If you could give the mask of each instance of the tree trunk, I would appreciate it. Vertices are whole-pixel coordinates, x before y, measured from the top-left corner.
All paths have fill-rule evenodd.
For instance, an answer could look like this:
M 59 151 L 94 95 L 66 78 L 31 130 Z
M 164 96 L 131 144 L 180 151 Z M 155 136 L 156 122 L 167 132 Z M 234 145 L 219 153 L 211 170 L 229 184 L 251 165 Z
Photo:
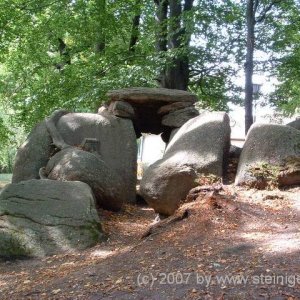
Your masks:
M 187 0 L 182 4 L 182 0 L 155 0 L 157 7 L 157 20 L 159 27 L 159 31 L 157 37 L 157 43 L 156 47 L 158 51 L 165 51 L 169 50 L 178 51 L 173 58 L 166 62 L 167 64 L 160 77 L 160 85 L 163 87 L 173 89 L 187 90 L 189 79 L 189 65 L 188 52 L 187 48 L 189 44 L 190 38 L 186 36 L 186 32 L 182 13 L 192 10 L 194 0 Z M 167 26 L 167 19 L 168 21 L 169 26 Z M 169 17 L 168 14 L 168 7 L 169 9 Z M 167 35 L 169 39 L 167 42 Z
M 64 39 L 58 38 L 59 45 L 58 48 L 61 59 L 62 59 L 60 63 L 55 64 L 55 66 L 59 71 L 63 71 L 65 65 L 70 65 L 71 63 L 71 57 L 69 51 L 69 49 L 66 44 L 63 40 Z
M 168 0 L 154 0 L 156 7 L 156 21 L 157 25 L 156 34 L 156 53 L 157 51 L 159 55 L 159 57 L 162 53 L 167 51 L 167 36 L 168 28 L 167 24 L 168 16 Z M 165 87 L 165 69 L 163 69 L 160 73 L 157 79 L 161 87 Z
M 136 0 L 135 5 L 136 13 L 132 20 L 132 25 L 131 36 L 129 46 L 129 51 L 134 52 L 135 52 L 135 47 L 138 41 L 139 34 L 139 30 L 141 13 L 141 9 L 140 4 L 141 6 L 141 0 Z
M 167 51 L 167 34 L 168 28 L 167 24 L 168 12 L 168 0 L 155 0 L 156 7 L 156 20 L 157 24 L 156 41 L 156 51 L 159 52 L 163 51 Z
M 246 53 L 245 72 L 245 99 L 244 103 L 245 107 L 245 135 L 253 123 L 253 115 L 252 111 L 253 99 L 253 83 L 252 81 L 254 65 L 253 58 L 254 53 L 255 35 L 255 17 L 254 0 L 248 0 L 247 3 L 246 20 L 247 18 L 247 49 Z
M 186 62 L 186 56 L 180 55 L 177 54 L 167 65 L 165 75 L 165 88 L 187 90 L 188 82 L 188 62 Z M 173 50 L 177 50 L 182 48 L 181 40 L 182 34 L 181 20 L 182 8 L 180 0 L 170 0 L 170 18 L 169 35 L 170 37 L 168 42 L 169 44 L 169 49 Z
M 105 29 L 106 27 L 104 23 L 106 22 L 106 0 L 97 0 L 96 2 L 96 6 L 98 14 L 99 19 L 99 26 L 96 40 L 95 49 L 95 53 L 99 53 L 98 54 L 104 51 L 105 50 L 106 42 L 106 38 Z

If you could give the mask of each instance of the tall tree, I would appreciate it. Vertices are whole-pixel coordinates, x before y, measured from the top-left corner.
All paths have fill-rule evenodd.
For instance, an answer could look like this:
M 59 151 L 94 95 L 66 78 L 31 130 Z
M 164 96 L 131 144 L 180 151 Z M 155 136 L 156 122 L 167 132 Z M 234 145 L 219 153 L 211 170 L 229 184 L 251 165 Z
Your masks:
M 246 13 L 247 25 L 247 49 L 246 53 L 245 72 L 245 104 L 244 102 L 245 108 L 245 133 L 247 134 L 248 131 L 253 122 L 253 115 L 252 111 L 253 99 L 253 85 L 252 80 L 254 64 L 253 59 L 254 52 L 255 34 L 255 15 L 257 7 L 257 2 L 259 1 L 253 0 L 247 0 L 247 9 Z
M 239 32 L 241 13 L 236 0 L 221 1 L 217 0 L 145 0 L 116 0 L 63 0 L 59 1 L 45 0 L 39 2 L 19 0 L 3 0 L 0 4 L 0 14 L 6 17 L 0 19 L 0 25 L 8 24 L 0 34 L 1 60 L 6 71 L 0 75 L 0 79 L 4 84 L 4 88 L 0 90 L 0 97 L 3 102 L 9 102 L 15 111 L 15 120 L 26 125 L 27 129 L 54 110 L 61 107 L 76 111 L 94 111 L 105 99 L 106 92 L 110 89 L 133 86 L 157 86 L 158 76 L 161 86 L 185 90 L 188 88 L 199 96 L 201 107 L 226 110 L 228 101 L 235 97 L 230 80 L 236 72 L 231 63 L 235 56 L 234 52 L 239 49 Z
M 160 81 L 161 86 L 167 88 L 174 89 L 187 90 L 189 81 L 189 60 L 188 49 L 192 32 L 186 32 L 185 16 L 192 10 L 194 0 L 187 0 L 183 1 L 177 0 L 154 0 L 157 7 L 157 19 L 159 27 L 157 37 L 157 49 L 160 51 L 170 51 L 172 54 L 165 66 L 161 74 Z
M 132 27 L 130 40 L 129 45 L 129 51 L 134 52 L 135 52 L 135 48 L 138 42 L 139 32 L 140 23 L 141 15 L 141 0 L 136 0 L 135 5 L 135 9 L 136 11 L 132 19 Z
M 0 74 L 0 79 L 4 86 L 0 93 L 1 100 L 10 102 L 15 112 L 16 121 L 26 124 L 27 129 L 55 109 L 62 107 L 72 110 L 90 111 L 95 110 L 105 98 L 107 90 L 115 88 L 130 86 L 154 86 L 156 64 L 151 56 L 154 52 L 154 35 L 151 31 L 153 16 L 149 13 L 155 9 L 151 0 L 146 3 L 136 0 L 125 1 L 99 0 L 84 1 L 80 0 L 71 1 L 67 0 L 58 1 L 44 0 L 40 3 L 29 1 L 14 0 L 0 3 L 0 12 L 5 18 L 0 21 L 1 25 L 8 24 L 0 34 L 1 61 L 5 67 L 6 72 Z M 143 16 L 143 22 L 139 21 Z
M 194 8 L 194 19 L 192 24 L 193 28 L 192 42 L 190 46 L 190 80 L 189 89 L 198 95 L 199 100 L 198 106 L 203 109 L 223 110 L 228 111 L 228 102 L 232 102 L 237 104 L 241 104 L 241 88 L 235 85 L 235 81 L 244 57 L 244 42 L 243 38 L 244 26 L 244 7 L 238 2 L 234 0 L 223 1 L 214 0 L 210 1 L 197 1 Z
M 268 1 L 262 0 L 247 0 L 246 16 L 247 32 L 246 60 L 245 65 L 245 99 L 244 103 L 245 109 L 245 131 L 246 135 L 253 122 L 253 115 L 252 111 L 253 101 L 253 84 L 252 80 L 254 67 L 254 53 L 256 46 L 256 34 L 255 30 L 257 25 L 264 22 L 268 14 L 272 9 L 273 7 L 282 2 L 282 0 L 272 0 Z
M 277 18 L 273 25 L 274 29 L 274 35 L 276 39 L 273 44 L 274 57 L 273 60 L 273 70 L 272 75 L 276 77 L 279 81 L 274 92 L 270 96 L 270 101 L 284 113 L 289 116 L 295 115 L 300 116 L 300 35 L 300 3 L 296 1 L 285 1 L 282 4 L 284 11 Z

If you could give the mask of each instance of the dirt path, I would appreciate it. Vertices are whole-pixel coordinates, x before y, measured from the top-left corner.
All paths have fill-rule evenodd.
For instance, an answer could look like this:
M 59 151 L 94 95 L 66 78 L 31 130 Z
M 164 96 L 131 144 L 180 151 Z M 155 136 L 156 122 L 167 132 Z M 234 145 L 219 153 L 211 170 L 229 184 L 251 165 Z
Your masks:
M 140 239 L 142 235 L 155 218 L 154 211 L 144 206 L 127 206 L 124 212 L 115 214 L 102 211 L 105 231 L 111 236 L 108 241 L 81 253 L 55 256 L 44 259 L 27 260 L 14 262 L 0 262 L 0 299 L 191 299 L 300 299 L 300 187 L 284 191 L 275 191 L 235 190 L 229 186 L 223 196 L 234 206 L 219 207 L 201 199 L 183 206 L 188 212 L 188 217 L 160 229 L 144 239 Z

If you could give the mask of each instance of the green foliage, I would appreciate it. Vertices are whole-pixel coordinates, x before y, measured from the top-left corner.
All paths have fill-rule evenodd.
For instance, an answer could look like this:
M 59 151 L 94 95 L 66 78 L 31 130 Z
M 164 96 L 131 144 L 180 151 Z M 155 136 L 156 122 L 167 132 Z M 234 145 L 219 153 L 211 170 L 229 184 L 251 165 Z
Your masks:
M 248 171 L 252 179 L 249 180 L 246 185 L 252 188 L 263 189 L 272 189 L 280 187 L 286 185 L 291 185 L 290 181 L 295 183 L 292 184 L 296 184 L 297 180 L 294 178 L 299 178 L 300 172 L 300 158 L 296 156 L 290 156 L 285 158 L 283 162 L 279 165 L 272 165 L 266 162 L 262 162 L 255 165 L 249 167 Z
M 9 130 L 14 134 L 14 127 L 24 126 L 27 132 L 39 121 L 56 109 L 63 108 L 73 111 L 95 111 L 106 98 L 107 90 L 132 86 L 156 86 L 161 69 L 172 62 L 174 57 L 189 57 L 190 65 L 190 90 L 199 96 L 201 109 L 226 110 L 228 101 L 240 103 L 241 90 L 236 87 L 233 80 L 238 71 L 242 69 L 245 56 L 244 13 L 244 1 L 231 0 L 227 1 L 211 0 L 195 1 L 193 9 L 182 16 L 182 44 L 191 37 L 190 47 L 171 48 L 164 52 L 156 52 L 155 41 L 158 29 L 155 17 L 155 6 L 153 0 L 142 1 L 130 0 L 115 1 L 111 0 L 47 0 L 35 1 L 13 0 L 1 0 L 0 5 L 0 52 L 0 102 L 11 110 L 12 115 L 9 119 L 0 121 L 0 140 L 9 141 Z M 259 25 L 257 49 L 276 53 L 269 62 L 269 69 L 274 66 L 282 83 L 271 99 L 288 112 L 294 112 L 299 104 L 299 47 L 299 11 L 293 0 L 281 1 L 265 20 L 264 26 Z M 133 51 L 129 47 L 132 30 L 132 20 L 136 14 L 140 14 L 141 20 L 138 30 L 138 39 Z M 271 1 L 261 0 L 260 10 Z M 168 19 L 166 28 L 177 20 Z M 258 62 L 257 67 L 267 65 Z
M 4 121 L 2 117 L 0 117 L 0 138 L 2 142 L 2 143 L 7 144 L 9 140 L 9 137 L 11 133 Z
M 299 114 L 300 102 L 300 71 L 300 22 L 299 15 L 300 7 L 298 1 L 288 0 L 279 3 L 277 8 L 267 20 L 267 26 L 269 34 L 268 38 L 264 38 L 269 46 L 268 51 L 272 53 L 272 54 L 268 62 L 270 71 L 272 76 L 276 76 L 279 82 L 274 93 L 269 96 L 269 100 L 287 115 Z M 262 65 L 265 69 L 266 64 Z
M 243 41 L 243 28 L 244 16 L 242 6 L 234 1 L 199 1 L 197 7 L 195 14 L 195 23 L 194 36 L 195 44 L 191 48 L 191 71 L 190 90 L 199 96 L 199 107 L 212 110 L 223 110 L 228 111 L 227 102 L 241 103 L 241 90 L 237 87 L 233 81 L 237 73 L 241 69 L 237 66 L 242 62 L 244 55 L 240 50 L 244 48 Z
M 0 138 L 1 142 L 0 155 L 0 173 L 12 173 L 13 164 L 14 158 L 16 154 L 17 149 L 23 142 L 25 138 L 25 133 L 22 127 L 17 128 L 13 126 L 9 114 L 2 113 L 3 109 L 0 106 Z
M 280 81 L 281 81 L 276 90 L 271 96 L 270 99 L 274 104 L 278 106 L 288 115 L 292 115 L 296 113 L 300 113 L 299 108 L 300 110 L 300 42 L 299 45 L 295 46 L 292 51 L 284 56 L 281 60 L 281 62 L 277 69 L 277 75 Z M 299 29 L 300 32 L 300 26 Z
M 39 4 L 28 3 L 23 6 L 16 1 L 8 4 L 8 8 L 14 9 L 20 21 L 18 33 L 11 31 L 10 43 L 5 56 L 5 66 L 7 71 L 3 80 L 6 84 L 2 95 L 3 101 L 10 102 L 15 112 L 16 121 L 29 128 L 54 110 L 61 107 L 75 111 L 95 111 L 102 101 L 104 101 L 107 90 L 114 88 L 143 85 L 154 86 L 155 71 L 154 67 L 157 62 L 149 50 L 153 51 L 154 37 L 147 29 L 148 22 L 143 23 L 141 31 L 147 30 L 148 35 L 143 35 L 133 54 L 128 51 L 128 43 L 130 36 L 132 13 L 135 1 L 121 1 L 117 4 L 113 1 L 92 1 L 65 1 L 44 1 Z M 97 44 L 100 49 L 96 50 Z
M 14 137 L 13 132 L 9 129 L 7 123 L 6 125 L 2 118 L 1 117 L 0 122 L 0 138 L 1 142 L 0 157 L 0 173 L 11 173 L 12 171 L 13 161 L 16 151 L 16 145 L 14 145 L 13 141 Z
M 192 47 L 188 49 L 184 48 L 171 49 L 163 53 L 157 53 L 155 47 L 156 24 L 154 16 L 155 9 L 154 2 L 149 0 L 142 3 L 135 1 L 91 0 L 61 1 L 45 0 L 37 2 L 14 0 L 0 3 L 0 14 L 6 17 L 1 21 L 5 29 L 0 38 L 1 59 L 5 67 L 5 73 L 0 74 L 3 85 L 0 93 L 2 102 L 10 104 L 15 113 L 13 122 L 24 125 L 27 131 L 37 122 L 57 108 L 63 108 L 75 111 L 95 111 L 105 99 L 106 92 L 110 89 L 133 86 L 155 86 L 160 69 L 175 58 L 189 54 L 191 65 L 191 83 L 190 88 L 200 96 L 202 107 L 209 107 L 213 109 L 226 109 L 228 100 L 238 99 L 227 95 L 232 86 L 229 81 L 234 71 L 229 62 L 234 57 L 234 53 L 238 47 L 242 13 L 238 5 L 233 0 L 222 3 L 218 1 L 196 1 L 194 9 L 190 12 L 184 13 L 182 20 L 185 32 L 184 38 L 188 38 L 192 32 Z M 133 51 L 128 50 L 132 26 L 132 19 L 137 13 L 141 14 L 138 41 Z M 168 20 L 168 27 L 175 20 Z

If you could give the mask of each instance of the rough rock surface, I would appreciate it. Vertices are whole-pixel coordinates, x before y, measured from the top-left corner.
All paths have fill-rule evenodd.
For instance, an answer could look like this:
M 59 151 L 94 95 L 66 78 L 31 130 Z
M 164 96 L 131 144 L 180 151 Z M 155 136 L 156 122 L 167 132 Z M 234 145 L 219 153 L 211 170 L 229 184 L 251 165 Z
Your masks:
M 35 179 L 39 179 L 39 172 L 40 168 L 46 165 L 51 155 L 54 151 L 54 147 L 51 145 L 52 141 L 51 137 L 48 132 L 45 121 L 43 121 L 36 125 L 26 140 L 18 150 L 15 160 L 13 171 L 12 182 L 15 183 L 25 180 Z
M 161 88 L 154 88 L 138 87 L 136 88 L 128 88 L 116 90 L 109 91 L 107 95 L 111 101 L 115 101 L 120 100 L 126 101 L 130 103 L 151 103 L 156 101 L 161 102 L 169 103 L 176 102 L 189 102 L 194 103 L 197 101 L 197 97 L 192 93 L 180 90 Z
M 104 106 L 99 107 L 98 112 L 98 114 L 107 114 L 108 112 L 108 107 L 106 105 L 102 105 Z
M 119 118 L 109 114 L 100 114 L 102 115 L 87 113 L 71 113 L 64 116 L 58 121 L 57 128 L 67 144 L 74 146 L 80 145 L 85 138 L 93 138 L 99 140 L 97 152 L 105 163 L 113 172 L 118 174 L 122 180 L 122 192 L 127 202 L 135 202 L 136 177 L 137 161 L 136 163 L 137 149 L 136 137 L 131 120 Z
M 12 181 L 15 183 L 25 180 L 40 178 L 39 174 L 39 170 L 47 165 L 48 161 L 55 151 L 53 143 L 59 148 L 64 148 L 70 145 L 72 146 L 83 147 L 83 142 L 88 140 L 89 142 L 94 141 L 93 146 L 104 162 L 111 170 L 122 178 L 122 187 L 121 189 L 127 202 L 135 202 L 137 143 L 132 121 L 116 117 L 107 112 L 101 114 L 77 113 L 68 113 L 64 111 L 57 111 L 47 120 L 42 122 L 36 126 L 26 141 L 19 150 L 15 162 Z M 49 132 L 54 135 L 52 137 Z M 49 120 L 53 121 L 51 124 Z
M 87 184 L 80 182 L 63 182 L 48 180 L 29 180 L 16 184 L 12 184 L 7 186 L 0 195 L 0 256 L 12 258 L 22 256 L 42 256 L 55 254 L 67 251 L 81 250 L 94 245 L 105 238 L 101 230 L 100 221 L 95 208 L 94 198 L 91 189 Z
M 134 127 L 136 131 L 136 135 L 139 136 L 143 133 L 147 133 L 158 134 L 168 132 L 169 128 L 162 123 L 162 117 L 167 113 L 174 112 L 177 110 L 188 107 L 194 108 L 194 104 L 197 100 L 196 95 L 185 91 L 179 90 L 160 88 L 128 88 L 108 92 L 109 103 L 110 107 L 115 102 L 120 101 L 129 103 L 133 107 L 135 114 L 134 123 Z M 189 117 L 189 119 L 195 116 L 195 114 Z
M 126 200 L 121 179 L 118 174 L 111 169 L 102 161 L 97 153 L 92 153 L 78 149 L 74 147 L 70 147 L 60 151 L 51 158 L 46 167 L 45 172 L 49 179 L 64 181 L 80 181 L 84 182 L 90 186 L 95 196 L 96 202 L 102 208 L 116 211 L 120 209 Z
M 129 103 L 122 101 L 114 101 L 109 105 L 108 110 L 110 112 L 114 115 L 120 117 L 132 119 L 136 118 L 135 117 L 135 113 L 133 107 Z
M 173 102 L 175 103 L 168 104 L 163 106 L 159 109 L 157 113 L 160 115 L 164 115 L 174 111 L 188 107 L 189 107 L 192 105 L 188 102 Z
M 239 147 L 234 145 L 231 145 L 230 148 L 229 153 L 229 157 L 232 158 L 236 158 L 238 159 L 240 157 L 242 150 L 243 149 Z
M 289 157 L 289 158 L 284 161 L 284 166 L 282 167 L 278 176 L 278 182 L 279 186 L 283 186 L 300 185 L 300 154 L 298 157 L 294 156 Z
M 287 124 L 286 125 L 290 126 L 296 129 L 300 130 L 300 117 L 295 120 Z
M 47 126 L 47 119 L 43 121 L 36 125 L 26 140 L 23 144 L 18 150 L 15 161 L 14 166 L 13 173 L 12 182 L 15 183 L 26 180 L 35 179 L 39 179 L 39 170 L 46 165 L 49 159 L 56 149 L 52 143 L 52 139 L 48 131 Z M 48 119 L 52 120 L 55 125 L 59 118 L 63 115 L 69 113 L 64 110 L 60 110 L 54 112 Z
M 172 215 L 177 208 L 181 200 L 183 200 L 191 189 L 197 185 L 196 181 L 202 173 L 211 174 L 222 177 L 224 161 L 229 150 L 230 140 L 230 131 L 229 118 L 227 114 L 222 112 L 214 112 L 212 113 L 204 113 L 199 116 L 192 119 L 183 125 L 175 134 L 168 145 L 163 158 L 152 165 L 147 169 L 141 181 L 140 192 L 142 196 L 153 209 L 157 212 L 164 215 Z
M 162 124 L 166 126 L 171 127 L 179 128 L 189 120 L 199 115 L 199 112 L 193 107 L 189 107 L 173 111 L 166 115 L 162 118 Z
M 255 183 L 258 179 L 251 173 L 250 169 L 257 166 L 262 163 L 266 163 L 272 166 L 284 166 L 285 161 L 293 157 L 296 159 L 300 157 L 300 131 L 289 126 L 272 124 L 260 124 L 258 123 L 253 125 L 248 133 L 240 158 L 235 183 L 236 185 L 251 184 Z M 285 176 L 285 182 L 289 182 L 287 178 Z

